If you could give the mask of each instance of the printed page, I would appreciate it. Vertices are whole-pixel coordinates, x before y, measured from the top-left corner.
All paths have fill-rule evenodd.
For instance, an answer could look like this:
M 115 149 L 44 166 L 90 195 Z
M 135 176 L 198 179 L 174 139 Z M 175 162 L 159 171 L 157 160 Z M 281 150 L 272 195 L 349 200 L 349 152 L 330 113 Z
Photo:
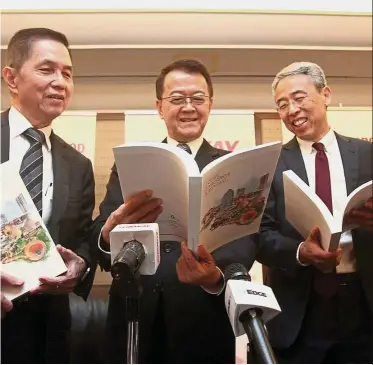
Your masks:
M 281 148 L 281 142 L 273 142 L 253 147 L 239 150 L 221 157 L 210 164 L 202 171 L 202 196 L 200 230 L 200 243 L 204 244 L 209 252 L 229 242 L 254 233 L 258 231 Z
M 18 172 L 10 162 L 1 164 L 1 230 L 0 234 L 1 246 L 1 271 L 24 280 L 25 282 L 23 286 L 19 288 L 12 288 L 2 285 L 2 292 L 10 301 L 38 286 L 40 276 L 55 277 L 67 271 L 67 269 L 62 258 L 58 252 L 52 239 L 32 200 Z
M 331 213 L 320 198 L 314 193 L 306 183 L 291 170 L 283 172 L 286 218 L 301 235 L 306 239 L 310 232 L 315 226 L 319 227 L 321 235 L 321 244 L 325 250 L 333 250 L 335 247 L 329 247 L 332 234 L 341 231 L 341 225 L 337 224 Z
M 367 199 L 372 198 L 372 180 L 371 180 L 355 189 L 347 198 L 346 205 L 344 212 L 344 216 L 345 215 L 352 210 L 350 209 L 357 208 L 361 208 Z M 352 229 L 357 228 L 357 226 L 355 225 L 343 225 L 343 231 L 351 230 Z M 344 217 L 339 218 L 342 220 L 343 218 Z
M 191 155 L 179 148 L 163 143 L 139 142 L 113 147 L 114 155 L 124 199 L 140 191 L 149 189 L 153 191 L 153 196 L 163 200 L 163 211 L 156 221 L 159 225 L 160 237 L 161 241 L 170 240 L 181 241 L 187 239 L 188 231 L 189 207 L 189 190 L 190 178 L 200 178 L 198 166 Z

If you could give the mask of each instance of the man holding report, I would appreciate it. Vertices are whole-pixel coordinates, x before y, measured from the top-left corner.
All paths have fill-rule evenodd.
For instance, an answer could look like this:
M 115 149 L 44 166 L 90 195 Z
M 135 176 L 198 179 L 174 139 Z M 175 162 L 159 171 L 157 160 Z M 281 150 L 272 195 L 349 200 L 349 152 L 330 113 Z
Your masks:
M 296 136 L 283 146 L 261 227 L 260 234 L 256 235 L 259 250 L 257 260 L 269 267 L 267 282 L 272 288 L 283 311 L 267 325 L 271 341 L 280 362 L 287 363 L 372 363 L 373 271 L 373 205 L 371 199 L 365 202 L 361 208 L 352 210 L 345 218 L 345 223 L 354 224 L 357 228 L 342 233 L 338 248 L 331 253 L 323 249 L 318 228 L 314 227 L 307 237 L 302 237 L 286 219 L 283 174 L 287 170 L 292 170 L 311 187 L 334 215 L 338 217 L 348 194 L 362 184 L 372 180 L 372 144 L 363 140 L 342 136 L 331 130 L 327 118 L 327 108 L 331 101 L 331 90 L 328 86 L 323 70 L 316 64 L 308 62 L 296 62 L 286 67 L 277 74 L 272 85 L 274 98 L 278 112 L 284 124 Z M 299 210 L 308 208 L 299 202 Z
M 94 180 L 91 162 L 55 134 L 52 130 L 51 124 L 66 108 L 70 100 L 73 90 L 72 65 L 68 41 L 64 35 L 51 29 L 41 28 L 31 28 L 18 31 L 8 43 L 6 62 L 2 75 L 11 95 L 11 108 L 1 114 L 1 164 L 5 163 L 19 172 L 34 204 L 50 233 L 59 253 L 65 262 L 68 271 L 57 277 L 40 276 L 40 286 L 32 289 L 24 299 L 11 304 L 2 297 L 2 317 L 3 309 L 7 312 L 1 323 L 1 359 L 3 363 L 69 363 L 69 340 L 70 322 L 69 293 L 74 292 L 84 298 L 88 296 L 92 284 L 96 266 L 95 247 L 89 245 L 90 232 L 94 202 Z M 2 274 L 2 284 L 22 285 L 25 280 L 18 280 Z
M 230 243 L 216 250 L 212 256 L 201 245 L 198 250 L 198 260 L 185 243 L 173 242 L 161 242 L 161 262 L 155 275 L 142 277 L 143 292 L 140 302 L 139 356 L 142 363 L 233 363 L 235 359 L 235 339 L 225 309 L 223 296 L 219 296 L 224 287 L 224 278 L 221 270 L 230 263 L 235 262 L 245 263 L 250 269 L 255 257 L 255 248 L 246 241 L 243 245 L 240 239 Z M 213 104 L 213 88 L 210 75 L 204 65 L 195 60 L 180 60 L 164 68 L 156 80 L 156 104 L 160 117 L 165 121 L 169 136 L 162 142 L 178 146 L 192 155 L 201 169 L 217 158 L 227 153 L 211 146 L 202 136 Z M 123 202 L 117 170 L 114 165 L 107 188 L 107 194 L 100 207 L 100 215 L 95 222 L 95 240 L 99 239 L 99 244 L 102 251 L 109 251 L 109 233 L 118 223 L 154 222 L 162 211 L 162 200 L 152 197 L 152 192 L 142 192 Z M 126 337 L 125 304 L 121 298 L 111 295 L 107 323 L 107 335 L 104 355 L 107 362 L 123 362 L 126 357 Z M 110 270 L 110 254 L 101 252 L 101 266 L 106 270 Z M 191 271 L 188 267 L 188 262 L 198 269 Z

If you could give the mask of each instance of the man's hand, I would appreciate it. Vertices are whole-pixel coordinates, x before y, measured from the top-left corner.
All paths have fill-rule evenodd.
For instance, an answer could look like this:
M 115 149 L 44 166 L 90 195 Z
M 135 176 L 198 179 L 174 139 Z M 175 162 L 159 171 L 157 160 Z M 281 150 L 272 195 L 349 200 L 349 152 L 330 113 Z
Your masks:
M 176 268 L 179 281 L 185 283 L 203 286 L 207 290 L 213 292 L 218 292 L 221 288 L 217 287 L 221 277 L 221 273 L 217 268 L 214 260 L 210 253 L 208 253 L 203 245 L 199 245 L 197 250 L 198 258 L 188 248 L 185 242 L 182 242 L 181 247 L 182 253 L 176 265 Z
M 109 235 L 112 230 L 119 224 L 146 223 L 151 223 L 156 220 L 164 208 L 160 205 L 163 203 L 161 199 L 152 198 L 152 191 L 148 190 L 137 193 L 130 198 L 110 215 L 102 229 L 102 237 L 108 245 L 110 241 Z
M 9 286 L 18 287 L 23 285 L 24 281 L 6 273 L 2 272 L 0 272 L 1 282 L 1 286 Z M 1 293 L 1 318 L 4 318 L 5 314 L 10 311 L 12 310 L 13 306 L 12 302 L 5 297 L 3 293 Z
M 45 293 L 58 295 L 61 294 L 67 294 L 73 291 L 78 282 L 80 278 L 86 270 L 86 263 L 84 259 L 77 255 L 72 251 L 61 246 L 62 245 L 57 245 L 56 247 L 61 256 L 65 262 L 68 270 L 65 274 L 59 276 L 54 278 L 44 277 L 40 277 L 39 280 L 41 284 L 40 286 L 30 291 L 30 294 L 36 294 Z
M 329 271 L 333 268 L 339 265 L 342 255 L 342 249 L 340 248 L 333 252 L 329 252 L 324 250 L 321 246 L 320 239 L 320 232 L 317 226 L 310 233 L 306 240 L 301 245 L 299 251 L 299 259 L 302 264 L 309 264 L 314 266 L 320 270 L 324 272 Z
M 369 232 L 373 233 L 373 198 L 369 198 L 364 204 L 363 208 L 357 209 L 352 209 L 344 218 L 344 224 L 349 225 L 356 225 L 363 228 L 367 229 Z

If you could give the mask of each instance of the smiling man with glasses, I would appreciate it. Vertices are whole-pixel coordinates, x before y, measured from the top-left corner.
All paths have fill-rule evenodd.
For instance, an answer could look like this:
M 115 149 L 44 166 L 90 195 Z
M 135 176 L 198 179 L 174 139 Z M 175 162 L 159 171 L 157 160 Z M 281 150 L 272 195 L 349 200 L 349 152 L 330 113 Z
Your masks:
M 195 60 L 179 60 L 163 69 L 156 81 L 156 105 L 160 116 L 165 122 L 168 132 L 168 136 L 166 142 L 175 145 L 182 144 L 184 149 L 187 149 L 194 157 L 204 144 L 201 152 L 202 156 L 209 149 L 219 156 L 227 152 L 215 149 L 202 139 L 202 134 L 208 120 L 213 103 L 213 87 L 210 75 L 203 64 Z M 203 166 L 211 161 L 203 162 Z
M 224 305 L 224 296 L 220 295 L 224 288 L 224 268 L 233 261 L 245 264 L 250 268 L 255 258 L 254 245 L 247 245 L 247 238 L 232 242 L 218 249 L 211 256 L 201 245 L 198 251 L 198 260 L 186 245 L 171 241 L 161 242 L 161 262 L 155 275 L 142 277 L 143 290 L 140 306 L 139 359 L 140 363 L 235 363 L 235 340 Z M 180 60 L 164 68 L 158 77 L 156 83 L 156 105 L 160 116 L 166 124 L 168 135 L 163 142 L 178 146 L 193 155 L 200 169 L 228 152 L 214 148 L 202 137 L 213 103 L 213 88 L 211 78 L 205 66 L 196 60 Z M 109 363 L 122 363 L 126 356 L 126 322 L 124 316 L 126 303 L 119 297 L 111 295 L 107 320 L 104 358 Z M 96 221 L 97 238 L 103 224 L 102 237 L 107 237 L 110 230 L 114 228 L 113 217 L 120 215 L 124 206 L 116 168 L 113 168 L 106 197 L 100 207 L 100 216 Z M 148 207 L 143 199 L 134 209 L 141 213 L 138 221 L 149 223 L 155 220 L 160 212 L 159 207 L 153 206 L 149 197 Z M 101 258 L 101 264 L 106 270 L 110 270 L 110 255 Z M 127 219 L 126 223 L 137 223 Z M 125 222 L 117 220 L 116 224 Z
M 294 134 L 294 138 L 283 146 L 276 170 L 258 238 L 260 249 L 256 260 L 269 267 L 266 285 L 271 285 L 283 312 L 267 324 L 271 342 L 280 363 L 372 363 L 373 339 L 373 205 L 370 199 L 359 209 L 353 209 L 345 222 L 355 224 L 356 228 L 342 234 L 338 250 L 331 252 L 325 251 L 320 244 L 320 234 L 316 226 L 305 240 L 294 229 L 286 219 L 284 191 L 282 173 L 286 170 L 293 170 L 320 197 L 335 217 L 344 213 L 343 203 L 348 195 L 360 185 L 372 179 L 372 144 L 366 141 L 339 135 L 329 125 L 327 112 L 332 93 L 321 66 L 310 62 L 296 62 L 282 69 L 276 76 L 272 85 L 273 96 L 279 115 L 287 129 Z M 350 122 L 358 125 L 358 121 L 352 120 Z

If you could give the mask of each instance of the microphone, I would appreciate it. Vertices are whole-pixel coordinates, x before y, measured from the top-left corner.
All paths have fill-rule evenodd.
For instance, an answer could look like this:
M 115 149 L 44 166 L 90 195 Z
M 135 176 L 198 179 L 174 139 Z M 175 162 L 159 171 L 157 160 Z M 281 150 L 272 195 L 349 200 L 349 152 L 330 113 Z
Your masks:
M 139 297 L 141 293 L 141 289 L 139 283 L 139 275 L 154 275 L 160 263 L 160 251 L 159 228 L 157 223 L 152 223 L 148 224 L 118 224 L 110 233 L 111 269 L 111 274 L 115 282 L 121 282 L 121 285 L 115 285 L 123 292 L 123 296 L 128 297 Z
M 228 316 L 235 336 L 237 337 L 246 333 L 254 353 L 258 358 L 259 363 L 275 364 L 277 362 L 270 344 L 264 323 L 266 323 L 277 315 L 281 310 L 272 290 L 270 287 L 256 283 L 252 283 L 250 276 L 246 268 L 242 264 L 234 263 L 227 267 L 224 273 L 227 282 L 225 296 L 225 304 Z
M 118 224 L 110 233 L 111 268 L 111 272 L 114 279 L 123 278 L 132 278 L 138 272 L 142 275 L 154 275 L 160 263 L 160 251 L 159 228 L 157 223 L 151 223 L 149 224 Z
M 142 292 L 142 288 L 140 280 L 140 275 L 154 275 L 160 263 L 160 253 L 159 228 L 157 223 L 149 224 L 121 224 L 116 226 L 110 233 L 111 269 L 111 274 L 113 278 L 113 282 L 110 289 L 110 294 L 119 296 L 125 300 L 125 316 L 127 323 L 127 364 L 138 364 L 139 350 L 139 332 L 140 310 L 140 299 Z

